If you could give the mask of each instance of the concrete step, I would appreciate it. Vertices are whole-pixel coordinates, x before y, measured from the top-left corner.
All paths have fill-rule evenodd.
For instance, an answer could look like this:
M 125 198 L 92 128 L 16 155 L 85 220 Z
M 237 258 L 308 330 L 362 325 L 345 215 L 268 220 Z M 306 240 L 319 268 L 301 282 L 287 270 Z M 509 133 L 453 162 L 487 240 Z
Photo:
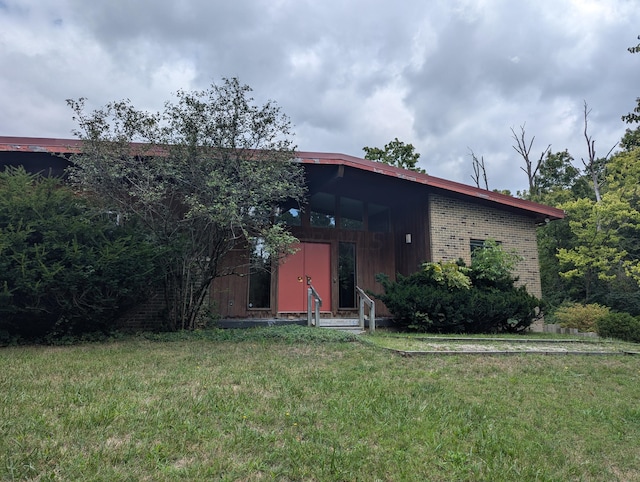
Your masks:
M 346 328 L 351 327 L 359 327 L 359 320 L 356 318 L 320 318 L 319 323 L 319 327 L 324 327 L 333 328 L 342 327 Z
M 361 334 L 365 332 L 360 328 L 358 319 L 348 318 L 321 318 L 319 324 L 319 328 L 326 328 L 349 332 L 357 334 Z

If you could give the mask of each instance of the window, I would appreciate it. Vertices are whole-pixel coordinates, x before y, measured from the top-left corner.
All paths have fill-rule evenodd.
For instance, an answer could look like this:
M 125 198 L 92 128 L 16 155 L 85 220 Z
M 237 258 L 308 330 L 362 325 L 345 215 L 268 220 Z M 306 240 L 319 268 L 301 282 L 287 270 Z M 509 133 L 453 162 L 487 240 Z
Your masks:
M 388 232 L 390 228 L 389 217 L 389 208 L 385 206 L 379 205 L 372 203 L 368 203 L 368 227 L 369 231 L 376 232 Z
M 264 238 L 254 238 L 251 242 L 251 247 L 249 271 L 249 287 L 248 308 L 253 309 L 265 309 L 270 308 L 271 286 L 271 256 L 265 248 Z
M 364 229 L 364 202 L 344 197 L 340 197 L 340 227 L 344 229 L 359 230 Z
M 292 208 L 282 213 L 278 217 L 278 221 L 283 222 L 289 226 L 302 226 L 302 213 L 300 209 Z
M 339 264 L 338 268 L 339 274 L 339 308 L 344 308 L 351 309 L 356 308 L 356 245 L 352 243 L 339 242 Z
M 473 257 L 474 252 L 479 249 L 483 249 L 485 248 L 485 244 L 487 240 L 475 239 L 471 239 L 470 242 L 470 249 L 472 257 Z M 502 244 L 499 240 L 495 242 L 499 245 Z
M 310 201 L 310 223 L 312 227 L 321 227 L 334 228 L 336 224 L 335 215 L 335 196 L 327 193 L 320 192 L 311 196 Z

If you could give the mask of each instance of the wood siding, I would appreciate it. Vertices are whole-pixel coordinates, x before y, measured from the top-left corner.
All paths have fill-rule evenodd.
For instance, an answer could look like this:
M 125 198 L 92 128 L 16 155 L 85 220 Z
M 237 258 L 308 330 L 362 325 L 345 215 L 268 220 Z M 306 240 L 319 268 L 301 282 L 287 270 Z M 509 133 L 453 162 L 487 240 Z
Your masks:
M 429 239 L 428 214 L 427 207 L 425 202 L 413 206 L 409 209 L 396 208 L 392 215 L 393 219 L 395 246 L 396 268 L 396 272 L 406 276 L 417 271 L 422 263 L 430 260 Z M 411 235 L 411 242 L 407 243 L 406 235 Z

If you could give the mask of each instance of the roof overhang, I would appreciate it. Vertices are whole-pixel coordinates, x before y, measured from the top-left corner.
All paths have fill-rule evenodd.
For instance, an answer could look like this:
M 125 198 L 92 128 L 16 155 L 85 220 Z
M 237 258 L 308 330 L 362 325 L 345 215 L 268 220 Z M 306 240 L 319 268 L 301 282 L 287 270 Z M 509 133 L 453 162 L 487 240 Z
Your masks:
M 298 152 L 298 161 L 304 164 L 331 165 L 342 165 L 396 179 L 421 185 L 427 186 L 438 192 L 464 198 L 471 202 L 476 201 L 481 201 L 485 204 L 491 204 L 510 210 L 514 210 L 534 217 L 541 221 L 554 220 L 564 218 L 564 211 L 560 209 L 526 200 L 444 179 L 368 160 L 341 154 L 309 152 Z
M 495 192 L 482 189 L 456 182 L 368 160 L 342 154 L 332 153 L 306 152 L 301 151 L 297 153 L 296 161 L 306 165 L 330 165 L 343 166 L 409 183 L 415 186 L 423 185 L 436 192 L 461 198 L 473 202 L 479 202 L 533 217 L 540 222 L 565 218 L 563 210 Z M 0 136 L 0 152 L 48 153 L 53 154 L 77 154 L 82 152 L 82 141 L 74 139 L 15 137 Z

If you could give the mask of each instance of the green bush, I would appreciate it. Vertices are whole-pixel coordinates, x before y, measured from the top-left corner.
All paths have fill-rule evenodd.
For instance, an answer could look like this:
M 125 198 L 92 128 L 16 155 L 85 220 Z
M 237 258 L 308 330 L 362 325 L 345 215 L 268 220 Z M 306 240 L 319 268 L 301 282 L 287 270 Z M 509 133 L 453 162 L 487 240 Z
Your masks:
M 9 168 L 0 173 L 0 332 L 4 338 L 22 337 L 32 339 L 71 335 L 112 329 L 114 320 L 125 310 L 145 296 L 150 285 L 154 283 L 158 273 L 154 259 L 158 256 L 152 244 L 137 233 L 133 226 L 117 226 L 111 215 L 101 213 L 58 180 L 26 173 L 22 168 Z
M 472 250 L 472 263 L 470 273 L 471 280 L 474 286 L 479 287 L 496 288 L 502 290 L 510 290 L 518 279 L 513 276 L 513 272 L 518 264 L 523 258 L 513 250 L 507 251 L 494 240 L 486 240 L 481 248 Z
M 616 338 L 627 341 L 640 342 L 640 318 L 624 312 L 611 312 L 597 320 L 596 327 L 598 334 L 603 337 Z
M 596 331 L 596 325 L 598 321 L 609 314 L 610 310 L 608 307 L 594 303 L 592 304 L 566 303 L 557 308 L 552 317 L 556 321 L 563 327 L 568 328 L 574 328 L 584 332 L 591 332 Z
M 383 302 L 392 313 L 395 321 L 400 327 L 417 331 L 451 333 L 474 333 L 517 332 L 526 329 L 540 314 L 540 300 L 528 294 L 525 287 L 514 287 L 515 278 L 505 275 L 505 270 L 491 266 L 491 270 L 496 276 L 484 272 L 484 266 L 468 269 L 461 261 L 457 263 L 425 263 L 422 270 L 408 276 L 399 275 L 394 283 L 385 275 L 378 275 L 378 280 L 384 288 L 384 294 L 374 295 Z M 474 284 L 464 282 L 463 277 L 477 280 Z
M 394 283 L 385 275 L 378 275 L 378 280 L 384 288 L 385 293 L 376 295 L 390 310 L 397 324 L 408 329 L 431 332 L 467 333 L 517 332 L 527 329 L 541 313 L 541 301 L 528 293 L 525 288 L 515 286 L 516 278 L 511 274 L 521 258 L 514 252 L 504 250 L 496 241 L 488 240 L 481 249 L 474 250 L 471 268 L 466 267 L 462 259 L 457 262 L 424 263 L 421 270 L 409 276 L 398 276 Z

